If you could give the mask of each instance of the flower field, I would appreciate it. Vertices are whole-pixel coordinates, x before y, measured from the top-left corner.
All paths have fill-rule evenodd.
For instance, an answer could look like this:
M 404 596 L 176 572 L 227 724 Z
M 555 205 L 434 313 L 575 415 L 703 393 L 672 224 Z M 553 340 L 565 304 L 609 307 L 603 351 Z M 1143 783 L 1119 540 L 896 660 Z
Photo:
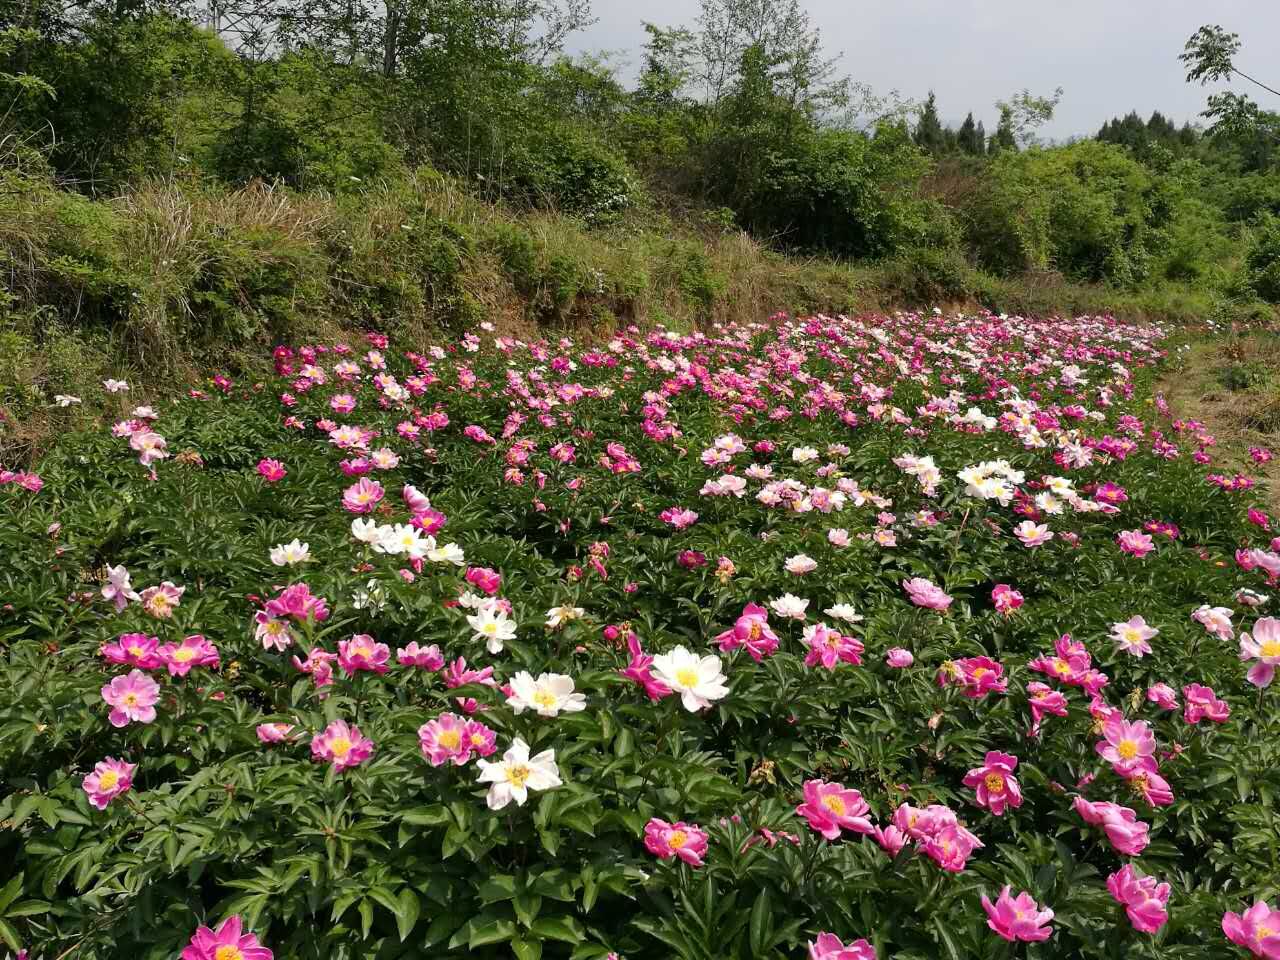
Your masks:
M 64 434 L 31 471 L 0 472 L 0 941 L 35 958 L 651 958 L 1280 958 L 1280 601 L 1280 525 L 1263 511 L 1252 479 L 1216 467 L 1214 437 L 1170 412 L 1151 384 L 1172 343 L 1168 330 L 1097 317 L 1037 319 L 935 314 L 768 320 L 687 334 L 631 328 L 600 344 L 513 341 L 484 328 L 438 347 L 370 336 L 346 344 L 279 346 L 273 377 L 238 383 L 215 371 L 203 388 L 139 407 L 125 381 L 107 380 L 100 396 L 59 398 L 99 413 L 97 428 Z

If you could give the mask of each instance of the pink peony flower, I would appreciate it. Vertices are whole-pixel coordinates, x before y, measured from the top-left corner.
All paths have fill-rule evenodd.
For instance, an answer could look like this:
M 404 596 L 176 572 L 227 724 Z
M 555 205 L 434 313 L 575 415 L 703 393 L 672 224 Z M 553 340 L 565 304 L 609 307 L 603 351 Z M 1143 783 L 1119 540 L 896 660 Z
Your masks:
M 1111 637 L 1116 643 L 1119 650 L 1140 658 L 1152 652 L 1152 647 L 1148 641 L 1159 634 L 1159 630 L 1148 625 L 1142 616 L 1133 616 L 1127 622 L 1112 624 Z
M 909 836 L 895 825 L 888 825 L 884 827 L 876 826 L 873 831 L 873 835 L 880 846 L 890 857 L 896 857 L 901 850 L 910 842 Z
M 297 583 L 286 588 L 275 598 L 269 600 L 265 606 L 265 612 L 269 617 L 276 618 L 289 617 L 301 623 L 310 619 L 318 623 L 328 618 L 329 612 L 324 598 L 312 595 L 306 583 Z
M 618 672 L 623 676 L 628 678 L 640 686 L 651 701 L 657 701 L 672 694 L 671 688 L 653 676 L 651 666 L 655 657 L 644 653 L 638 635 L 633 632 L 628 632 L 626 640 L 630 656 L 628 667 Z
M 264 458 L 259 461 L 256 468 L 261 477 L 268 483 L 275 483 L 283 479 L 288 473 L 281 462 L 274 459 Z
M 502 578 L 498 572 L 486 567 L 469 567 L 466 571 L 465 578 L 467 582 L 488 596 L 495 596 L 501 588 Z
M 259 740 L 264 743 L 280 743 L 289 739 L 289 735 L 294 729 L 294 725 L 286 723 L 277 722 L 260 724 L 254 729 Z
M 686 508 L 672 506 L 661 512 L 660 519 L 677 530 L 683 530 L 695 523 L 699 517 L 698 513 Z
M 1280 910 L 1272 910 L 1266 902 L 1259 901 L 1241 914 L 1227 911 L 1222 918 L 1222 930 L 1231 942 L 1247 949 L 1256 957 L 1272 960 L 1280 959 Z
M 130 601 L 140 601 L 141 596 L 132 588 L 130 574 L 123 565 L 107 566 L 108 581 L 101 589 L 101 594 L 103 598 L 112 602 L 117 612 L 122 612 L 128 605 Z
M 824 932 L 819 934 L 817 940 L 809 943 L 808 960 L 877 960 L 876 951 L 866 939 L 859 939 L 846 946 L 838 937 L 830 933 Z
M 1206 718 L 1216 723 L 1225 723 L 1230 716 L 1230 709 L 1227 703 L 1217 697 L 1212 688 L 1193 683 L 1183 687 L 1184 707 L 1184 721 L 1194 725 Z
M 110 663 L 129 665 L 139 667 L 145 670 L 157 669 L 165 664 L 158 652 L 158 638 L 140 633 L 129 633 L 121 635 L 114 643 L 104 645 L 100 650 L 100 654 Z
M 840 661 L 859 666 L 862 661 L 861 656 L 864 651 L 864 645 L 854 637 L 843 635 L 824 624 L 819 623 L 807 626 L 803 633 L 803 642 L 808 649 L 804 666 L 811 667 L 820 665 L 829 670 L 834 670 Z
M 186 676 L 194 666 L 209 666 L 215 669 L 220 666 L 220 657 L 216 646 L 203 636 L 198 634 L 186 637 L 179 645 L 171 643 L 160 646 L 156 652 L 163 662 L 171 676 Z
M 1160 682 L 1149 687 L 1146 693 L 1146 699 L 1150 702 L 1156 704 L 1161 710 L 1178 710 L 1177 692 L 1167 684 Z
M 397 649 L 397 662 L 403 666 L 410 666 L 433 671 L 440 670 L 444 665 L 444 658 L 438 646 L 434 644 L 422 648 L 416 641 Z
M 339 642 L 338 666 L 350 677 L 360 671 L 367 671 L 382 674 L 387 673 L 390 650 L 386 644 L 378 643 L 368 634 L 358 634 Z
M 988 916 L 988 927 L 1007 941 L 1046 941 L 1052 934 L 1049 924 L 1054 916 L 1053 910 L 1047 908 L 1041 909 L 1028 892 L 1023 891 L 1015 898 L 1010 897 L 1011 886 L 1005 885 L 994 905 L 985 894 L 981 898 L 982 905 Z
M 1053 539 L 1054 535 L 1045 524 L 1037 524 L 1030 520 L 1024 520 L 1014 529 L 1014 533 L 1025 547 L 1034 548 L 1044 544 Z
M 914 655 L 908 650 L 898 647 L 889 649 L 886 653 L 885 660 L 887 666 L 897 669 L 903 669 L 912 666 L 914 662 Z
M 82 787 L 91 805 L 100 810 L 106 809 L 112 799 L 130 790 L 132 785 L 132 777 L 137 765 L 108 757 L 94 765 L 94 770 L 85 777 L 82 783 Z
M 722 652 L 729 652 L 744 646 L 752 658 L 758 662 L 776 651 L 780 640 L 768 625 L 768 613 L 766 609 L 754 603 L 748 603 L 732 628 L 721 633 L 714 638 Z
M 979 699 L 992 692 L 1003 693 L 1007 688 L 1007 680 L 1003 678 L 1003 665 L 987 656 L 961 659 L 944 663 L 938 672 L 937 681 L 940 687 L 952 685 L 961 687 L 961 692 L 966 698 Z
M 262 946 L 254 934 L 242 934 L 242 921 L 240 915 L 233 915 L 223 922 L 215 931 L 205 926 L 200 926 L 187 947 L 182 951 L 181 960 L 274 960 L 272 951 Z
M 708 848 L 708 835 L 698 826 L 681 822 L 669 823 L 657 818 L 651 818 L 645 826 L 644 835 L 645 846 L 648 851 L 662 859 L 678 858 L 693 867 L 701 867 Z
M 903 581 L 903 587 L 910 599 L 915 605 L 929 609 L 938 610 L 946 610 L 954 600 L 935 584 L 924 578 L 917 577 Z
M 420 746 L 423 755 L 434 768 L 450 762 L 458 766 L 465 764 L 471 757 L 472 745 L 468 735 L 468 728 L 472 722 L 451 713 L 447 712 L 421 726 L 418 731 Z
M 311 747 L 313 759 L 330 762 L 337 772 L 360 765 L 372 756 L 374 749 L 373 741 L 362 736 L 358 727 L 349 725 L 344 721 L 339 719 L 331 722 L 324 731 L 313 736 Z
M 1220 607 L 1214 607 L 1204 604 L 1191 614 L 1192 618 L 1203 625 L 1208 633 L 1221 639 L 1228 640 L 1234 638 L 1234 629 L 1231 619 L 1234 613 L 1230 608 Z
M 858 790 L 847 788 L 840 784 L 816 779 L 807 781 L 804 786 L 804 802 L 796 807 L 796 813 L 806 819 L 810 827 L 832 841 L 838 839 L 842 829 L 869 835 L 875 829 L 866 815 L 869 811 L 869 807 Z
M 990 751 L 985 754 L 984 765 L 970 770 L 963 779 L 965 785 L 976 788 L 976 797 L 978 805 L 989 809 L 996 816 L 1001 816 L 1007 806 L 1017 808 L 1022 805 L 1022 795 L 1019 784 L 1013 773 L 1019 762 L 1014 756 L 996 751 Z
M 1019 591 L 1006 584 L 997 584 L 992 591 L 991 598 L 996 610 L 1003 615 L 1009 615 L 1024 604 L 1024 597 Z
M 1065 694 L 1054 690 L 1045 684 L 1037 682 L 1032 682 L 1027 684 L 1028 704 L 1032 714 L 1032 725 L 1028 736 L 1037 737 L 1044 716 L 1049 715 L 1064 717 L 1068 715 L 1068 703 Z
M 1247 678 L 1250 683 L 1260 688 L 1264 688 L 1270 685 L 1275 675 L 1276 666 L 1280 664 L 1280 619 L 1272 617 L 1258 619 L 1252 633 L 1242 632 L 1239 637 L 1240 649 L 1240 658 L 1243 662 L 1254 658 L 1257 662 L 1247 671 Z
M 342 505 L 348 512 L 362 514 L 371 512 L 384 497 L 384 488 L 376 481 L 371 481 L 366 477 L 361 477 L 358 481 L 344 490 Z
M 1135 811 L 1107 801 L 1092 803 L 1078 796 L 1073 804 L 1076 811 L 1090 824 L 1103 827 L 1109 841 L 1117 852 L 1129 856 L 1137 856 L 1149 844 L 1148 825 L 1137 820 Z
M 123 727 L 132 722 L 151 723 L 156 717 L 155 703 L 159 700 L 159 684 L 140 670 L 134 669 L 128 675 L 115 677 L 101 689 L 102 698 L 113 708 L 109 715 L 109 722 L 116 727 Z
M 1117 541 L 1122 551 L 1130 554 L 1140 559 L 1144 557 L 1154 550 L 1154 544 L 1152 538 L 1147 534 L 1138 529 L 1123 531 L 1117 535 Z
M 1095 749 L 1105 759 L 1111 763 L 1116 773 L 1123 777 L 1127 777 L 1141 770 L 1155 770 L 1154 756 L 1156 745 L 1155 737 L 1145 721 L 1129 722 L 1118 715 L 1104 722 L 1102 730 L 1105 740 L 1096 744 Z

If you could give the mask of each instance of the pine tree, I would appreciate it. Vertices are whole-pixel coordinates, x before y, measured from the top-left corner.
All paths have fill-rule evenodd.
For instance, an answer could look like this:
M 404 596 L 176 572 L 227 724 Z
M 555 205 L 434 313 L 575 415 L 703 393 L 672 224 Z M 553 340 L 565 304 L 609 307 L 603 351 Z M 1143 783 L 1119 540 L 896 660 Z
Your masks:
M 922 110 L 921 114 L 913 135 L 914 142 L 922 149 L 935 156 L 943 152 L 945 145 L 945 135 L 938 117 L 935 94 L 931 91 Z
M 1014 131 L 1012 109 L 1008 106 L 1002 106 L 999 122 L 996 131 L 989 140 L 988 149 L 989 154 L 995 154 L 1005 150 L 1017 150 L 1017 143 Z
M 985 140 L 974 120 L 973 113 L 969 112 L 959 130 L 957 136 L 958 146 L 961 151 L 967 154 L 976 155 L 983 153 L 985 149 Z

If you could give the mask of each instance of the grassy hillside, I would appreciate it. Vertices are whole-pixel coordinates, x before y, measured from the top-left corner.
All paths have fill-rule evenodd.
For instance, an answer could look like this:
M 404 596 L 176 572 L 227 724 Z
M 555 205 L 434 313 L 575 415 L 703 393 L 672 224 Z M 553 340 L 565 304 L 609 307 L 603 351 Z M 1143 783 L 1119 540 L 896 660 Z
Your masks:
M 48 428 L 55 395 L 77 395 L 105 375 L 128 377 L 145 395 L 148 385 L 190 377 L 196 365 L 218 364 L 236 371 L 274 342 L 303 339 L 339 329 L 374 329 L 426 339 L 489 320 L 498 330 L 525 336 L 572 330 L 575 336 L 606 336 L 619 325 L 665 323 L 684 328 L 730 318 L 764 317 L 778 311 L 844 313 L 933 304 L 979 304 L 1008 313 L 1097 313 L 1190 320 L 1223 309 L 1208 294 L 1175 284 L 1137 293 L 1067 282 L 1051 272 L 998 280 L 947 251 L 921 250 L 869 264 L 784 256 L 736 229 L 693 214 L 678 219 L 650 208 L 603 227 L 556 211 L 519 210 L 477 199 L 452 179 L 428 170 L 353 194 L 301 193 L 256 184 L 236 189 L 184 181 L 146 182 L 112 199 L 92 199 L 60 189 L 38 171 L 9 170 L 0 182 L 0 404 L 5 424 L 0 439 L 6 457 L 27 457 Z

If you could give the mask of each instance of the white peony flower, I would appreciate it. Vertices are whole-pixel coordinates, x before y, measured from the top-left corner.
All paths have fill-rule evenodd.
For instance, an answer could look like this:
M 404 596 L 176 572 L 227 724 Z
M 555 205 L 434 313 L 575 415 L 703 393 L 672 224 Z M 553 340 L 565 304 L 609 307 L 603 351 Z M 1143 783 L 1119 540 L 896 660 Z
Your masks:
M 491 784 L 486 799 L 489 808 L 495 810 L 503 809 L 513 800 L 521 807 L 527 800 L 529 790 L 548 790 L 562 785 L 555 759 L 555 749 L 548 750 L 530 758 L 528 745 L 521 738 L 516 738 L 500 762 L 491 762 L 481 759 L 477 761 L 480 771 L 477 782 Z
M 720 659 L 714 655 L 698 656 L 681 645 L 669 652 L 653 658 L 652 671 L 654 677 L 680 695 L 684 706 L 690 713 L 711 707 L 713 702 L 728 695 L 729 689 L 726 685 Z
M 296 538 L 288 544 L 278 544 L 270 550 L 270 560 L 277 566 L 288 566 L 306 562 L 310 559 L 309 546 Z
M 809 600 L 800 598 L 787 592 L 781 597 L 770 600 L 769 605 L 774 613 L 781 617 L 801 620 L 805 619 Z
M 504 642 L 516 638 L 516 625 L 492 602 L 479 608 L 476 614 L 467 616 L 467 621 L 474 632 L 474 639 L 485 641 L 488 652 L 495 655 L 504 649 Z
M 573 679 L 567 675 L 544 672 L 535 679 L 528 671 L 519 671 L 509 681 L 512 691 L 507 701 L 517 715 L 529 708 L 544 717 L 554 717 L 563 712 L 568 713 L 579 712 L 585 709 L 586 702 L 584 694 L 576 693 Z

